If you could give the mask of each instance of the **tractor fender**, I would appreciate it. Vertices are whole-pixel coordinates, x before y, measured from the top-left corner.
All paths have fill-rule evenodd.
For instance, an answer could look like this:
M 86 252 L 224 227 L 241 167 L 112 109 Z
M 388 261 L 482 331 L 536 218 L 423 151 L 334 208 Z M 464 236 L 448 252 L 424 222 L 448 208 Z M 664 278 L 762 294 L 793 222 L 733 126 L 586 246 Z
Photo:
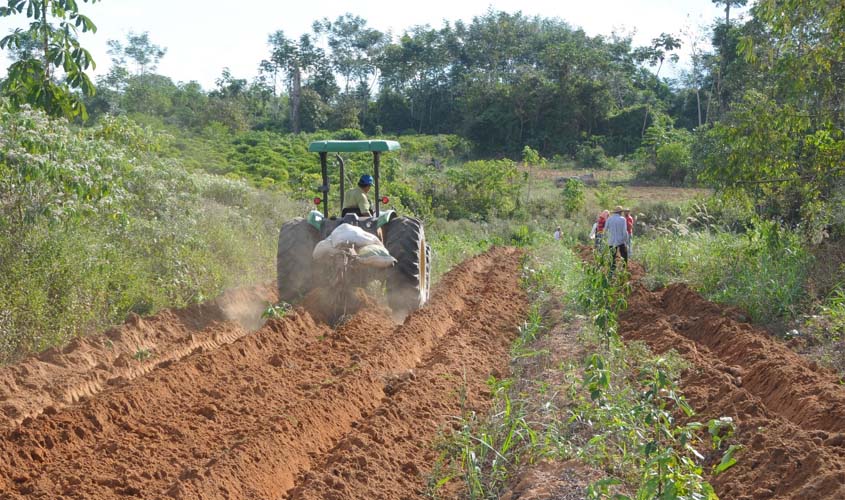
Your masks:
M 325 218 L 321 212 L 317 210 L 313 210 L 308 213 L 307 218 L 308 223 L 319 231 L 321 231 Z
M 396 212 L 393 210 L 387 210 L 382 212 L 381 212 L 377 220 L 376 228 L 380 228 L 385 225 L 397 216 Z

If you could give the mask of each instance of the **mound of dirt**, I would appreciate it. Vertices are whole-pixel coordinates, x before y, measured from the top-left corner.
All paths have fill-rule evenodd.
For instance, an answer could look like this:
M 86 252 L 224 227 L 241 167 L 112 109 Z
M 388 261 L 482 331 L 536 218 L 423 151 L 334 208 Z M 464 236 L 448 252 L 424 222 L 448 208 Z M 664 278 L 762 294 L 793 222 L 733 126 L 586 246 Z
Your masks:
M 261 311 L 268 302 L 274 302 L 276 297 L 275 287 L 269 284 L 230 290 L 213 301 L 179 310 L 166 310 L 146 319 L 130 313 L 124 325 L 113 328 L 102 335 L 74 339 L 62 349 L 53 348 L 16 364 L 0 368 L 0 430 L 11 428 L 21 423 L 24 419 L 37 416 L 48 408 L 55 410 L 95 395 L 116 382 L 130 380 L 150 372 L 159 366 L 182 358 L 197 350 L 211 350 L 240 338 L 261 325 Z M 227 327 L 219 328 L 220 323 L 227 323 Z
M 738 463 L 726 472 L 709 478 L 721 498 L 740 499 L 814 499 L 845 498 L 845 391 L 834 374 L 801 357 L 763 330 L 741 321 L 742 315 L 709 302 L 684 285 L 673 285 L 665 289 L 652 293 L 638 286 L 630 298 L 628 311 L 622 315 L 620 332 L 626 340 L 643 340 L 657 353 L 674 349 L 692 364 L 682 377 L 682 390 L 697 412 L 695 419 L 699 421 L 726 416 L 733 418 L 737 427 L 734 441 L 745 447 L 737 454 Z M 721 458 L 717 451 L 710 456 L 711 466 Z
M 51 396 L 18 425 L 12 419 L 0 433 L 0 498 L 114 498 L 128 496 L 187 498 L 396 498 L 420 495 L 425 489 L 425 475 L 434 461 L 429 443 L 461 408 L 462 394 L 465 408 L 485 406 L 489 397 L 484 381 L 492 374 L 504 376 L 508 348 L 528 306 L 518 281 L 520 254 L 514 249 L 498 248 L 458 266 L 442 279 L 428 306 L 411 314 L 402 325 L 395 325 L 386 309 L 369 302 L 333 330 L 301 307 L 251 333 L 232 321 L 221 321 L 222 307 L 209 316 L 199 314 L 192 325 L 163 313 L 151 319 L 133 318 L 135 337 L 113 339 L 128 342 L 118 355 L 103 358 L 126 370 L 165 355 L 164 338 L 190 338 L 191 351 L 160 362 L 130 377 L 110 367 L 102 386 L 59 406 Z M 26 399 L 29 388 L 21 384 L 8 387 L 7 398 Z M 148 360 L 134 359 L 139 344 L 156 354 Z M 26 363 L 13 367 L 28 375 Z M 79 373 L 100 373 L 95 369 L 75 369 Z M 77 359 L 64 361 L 73 372 Z M 96 344 L 98 353 L 108 351 L 108 346 Z M 86 339 L 101 343 L 110 337 Z

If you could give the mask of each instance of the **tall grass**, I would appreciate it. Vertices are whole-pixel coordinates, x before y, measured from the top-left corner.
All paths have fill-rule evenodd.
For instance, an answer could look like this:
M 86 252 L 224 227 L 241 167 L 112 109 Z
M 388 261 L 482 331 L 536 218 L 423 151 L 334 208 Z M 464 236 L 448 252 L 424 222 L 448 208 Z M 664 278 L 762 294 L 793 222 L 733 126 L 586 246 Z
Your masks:
M 653 238 L 640 238 L 635 241 L 633 257 L 643 263 L 653 286 L 658 286 L 671 282 L 686 282 L 711 300 L 736 306 L 746 311 L 755 322 L 771 323 L 795 316 L 805 295 L 804 284 L 813 259 L 798 235 L 771 222 L 759 221 L 743 235 L 722 230 L 692 231 L 684 226 Z
M 495 219 L 489 222 L 463 219 L 457 220 L 449 220 L 438 218 L 433 218 L 425 222 L 425 231 L 433 252 L 432 265 L 432 278 L 434 282 L 456 265 L 471 257 L 482 253 L 495 245 L 510 245 L 523 247 L 532 245 L 540 241 L 549 241 L 552 235 L 546 233 L 544 229 L 507 219 Z
M 159 155 L 158 143 L 168 141 L 124 119 L 108 119 L 92 129 L 74 130 L 65 121 L 49 119 L 40 112 L 25 110 L 19 113 L 3 113 L 0 117 L 3 150 L 0 157 L 0 360 L 4 363 L 121 321 L 129 311 L 147 315 L 162 307 L 181 306 L 210 298 L 228 286 L 272 280 L 276 238 L 280 224 L 304 208 L 277 193 L 261 192 L 241 182 L 197 172 L 190 172 Z

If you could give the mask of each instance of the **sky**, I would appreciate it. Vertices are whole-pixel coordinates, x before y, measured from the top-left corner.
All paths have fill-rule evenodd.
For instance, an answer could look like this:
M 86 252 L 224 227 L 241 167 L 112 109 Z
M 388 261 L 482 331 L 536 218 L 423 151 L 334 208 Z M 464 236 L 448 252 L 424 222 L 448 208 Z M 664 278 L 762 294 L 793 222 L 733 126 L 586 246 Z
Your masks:
M 167 48 L 167 53 L 159 65 L 158 72 L 178 82 L 198 81 L 205 89 L 212 89 L 223 68 L 228 67 L 235 77 L 251 79 L 256 75 L 259 62 L 269 56 L 267 38 L 270 33 L 282 29 L 290 39 L 309 31 L 314 20 L 326 17 L 333 19 L 348 12 L 364 17 L 370 27 L 396 35 L 415 25 L 442 26 L 444 20 L 470 22 L 473 17 L 483 15 L 488 9 L 559 18 L 591 35 L 608 35 L 613 32 L 634 34 L 634 45 L 646 45 L 663 31 L 679 36 L 682 28 L 707 26 L 718 16 L 724 16 L 723 10 L 708 0 L 431 0 L 407 2 L 392 2 L 381 0 L 361 0 L 354 2 L 331 0 L 290 1 L 286 0 L 100 0 L 93 4 L 79 2 L 81 12 L 91 18 L 98 27 L 97 34 L 81 36 L 82 45 L 89 49 L 98 64 L 94 76 L 106 73 L 110 65 L 106 42 L 110 39 L 124 40 L 130 31 L 137 33 L 147 31 L 153 43 Z M 679 67 L 667 68 L 660 74 L 672 76 L 688 63 L 688 44 L 684 43 Z M 0 19 L 0 35 L 25 24 L 20 20 Z M 8 62 L 0 56 L 0 72 L 5 73 Z

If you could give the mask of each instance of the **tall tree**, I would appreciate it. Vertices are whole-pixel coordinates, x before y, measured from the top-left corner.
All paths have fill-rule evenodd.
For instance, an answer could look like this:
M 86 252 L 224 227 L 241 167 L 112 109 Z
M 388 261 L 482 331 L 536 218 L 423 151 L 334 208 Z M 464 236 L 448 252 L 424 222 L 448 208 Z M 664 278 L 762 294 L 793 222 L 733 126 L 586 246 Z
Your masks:
M 672 62 L 676 62 L 680 59 L 677 54 L 671 54 L 674 50 L 678 49 L 682 46 L 681 41 L 670 34 L 665 33 L 661 33 L 661 35 L 653 39 L 651 46 L 638 49 L 638 56 L 644 61 L 648 62 L 651 66 L 658 65 L 655 75 L 655 78 L 659 80 L 659 74 L 667 55 Z M 650 100 L 646 104 L 641 134 L 644 137 L 647 126 L 650 109 Z
M 268 40 L 271 50 L 270 59 L 261 62 L 262 71 L 275 75 L 282 73 L 287 75 L 289 93 L 291 105 L 291 125 L 293 133 L 299 133 L 301 129 L 301 119 L 300 114 L 302 99 L 302 84 L 303 74 L 311 69 L 324 63 L 324 55 L 322 49 L 316 46 L 308 34 L 303 34 L 297 42 L 287 38 L 283 31 L 279 30 L 269 36 Z
M 703 142 L 705 169 L 701 177 L 723 188 L 739 189 L 755 197 L 767 215 L 788 221 L 812 232 L 827 223 L 842 222 L 835 218 L 841 210 L 830 207 L 845 188 L 845 72 L 845 3 L 827 0 L 760 0 L 752 7 L 748 33 L 739 44 L 739 53 L 758 70 L 760 75 L 720 122 L 707 133 Z
M 136 69 L 136 74 L 146 74 L 156 71 L 159 61 L 167 54 L 167 48 L 156 45 L 151 42 L 148 31 L 140 34 L 129 32 L 125 45 L 116 40 L 110 40 L 107 42 L 109 47 L 108 52 L 112 57 L 113 63 L 125 64 L 127 58 L 134 62 Z
M 83 32 L 96 32 L 96 26 L 89 18 L 79 12 L 78 3 L 74 0 L 7 0 L 6 6 L 0 8 L 0 17 L 24 15 L 31 20 L 28 30 L 18 29 L 0 41 L 0 48 L 16 50 L 27 58 L 17 60 L 8 68 L 8 75 L 2 85 L 2 91 L 14 105 L 33 104 L 52 114 L 70 117 L 80 116 L 87 120 L 87 112 L 82 99 L 70 89 L 79 90 L 85 95 L 92 96 L 96 89 L 85 71 L 96 66 L 89 51 L 81 46 L 78 40 L 79 29 Z M 38 42 L 38 56 L 31 50 L 20 51 L 25 48 L 31 49 L 33 40 Z M 87 3 L 94 3 L 98 0 L 82 0 Z
M 712 0 L 712 3 L 716 5 L 725 5 L 725 24 L 730 26 L 730 13 L 731 7 L 743 7 L 747 5 L 748 0 Z
M 338 17 L 335 21 L 331 21 L 326 18 L 313 24 L 313 30 L 315 34 L 325 36 L 331 49 L 331 62 L 344 78 L 344 92 L 349 93 L 351 87 L 358 98 L 360 113 L 364 122 L 368 107 L 368 100 L 364 97 L 370 95 L 377 79 L 378 61 L 379 56 L 389 41 L 389 37 L 380 31 L 367 27 L 366 19 L 348 13 Z

